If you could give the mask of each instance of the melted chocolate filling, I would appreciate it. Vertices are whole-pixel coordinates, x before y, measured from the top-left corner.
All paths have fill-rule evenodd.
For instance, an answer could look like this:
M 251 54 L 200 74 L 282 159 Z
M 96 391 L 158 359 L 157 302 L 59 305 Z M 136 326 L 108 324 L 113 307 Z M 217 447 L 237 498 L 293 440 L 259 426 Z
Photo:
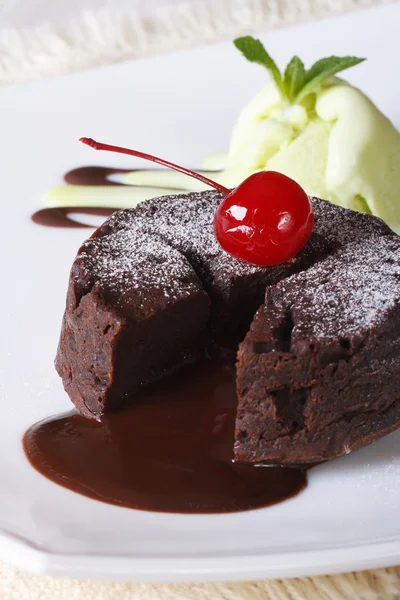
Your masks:
M 233 463 L 233 439 L 236 407 L 235 370 L 232 362 L 208 361 L 188 368 L 144 393 L 120 411 L 104 416 L 100 422 L 87 419 L 74 412 L 48 419 L 33 426 L 26 433 L 23 441 L 26 454 L 32 465 L 41 473 L 53 481 L 76 492 L 101 501 L 130 508 L 173 513 L 220 513 L 241 511 L 264 507 L 281 502 L 297 494 L 307 486 L 307 476 L 304 470 L 289 467 L 240 465 Z

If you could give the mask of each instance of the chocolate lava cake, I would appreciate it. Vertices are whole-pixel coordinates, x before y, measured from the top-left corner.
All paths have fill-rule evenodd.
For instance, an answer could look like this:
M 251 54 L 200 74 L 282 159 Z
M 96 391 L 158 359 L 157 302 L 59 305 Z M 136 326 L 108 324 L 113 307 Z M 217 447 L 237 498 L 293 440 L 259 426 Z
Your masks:
M 242 462 L 305 463 L 331 458 L 371 442 L 400 425 L 400 333 L 396 316 L 400 295 L 400 240 L 382 221 L 374 217 L 338 207 L 314 197 L 315 227 L 306 247 L 293 259 L 275 267 L 256 267 L 235 259 L 220 248 L 213 231 L 213 214 L 224 195 L 215 191 L 151 199 L 132 209 L 117 211 L 82 245 L 72 267 L 56 365 L 70 398 L 82 414 L 96 418 L 116 407 L 142 387 L 205 355 L 203 350 L 240 342 L 237 367 L 238 409 L 235 448 L 235 459 Z

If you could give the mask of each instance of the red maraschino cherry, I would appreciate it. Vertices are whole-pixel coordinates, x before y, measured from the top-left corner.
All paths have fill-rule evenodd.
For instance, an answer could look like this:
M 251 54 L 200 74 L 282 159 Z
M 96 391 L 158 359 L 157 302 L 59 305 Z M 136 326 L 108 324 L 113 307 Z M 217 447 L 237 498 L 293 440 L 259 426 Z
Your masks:
M 313 228 L 314 220 L 313 207 L 306 193 L 294 180 L 278 172 L 272 171 L 262 171 L 253 174 L 243 181 L 239 186 L 223 199 L 216 212 L 214 222 L 215 235 L 225 251 L 239 259 L 260 266 L 271 266 L 285 262 L 297 255 L 309 238 Z
M 195 172 L 160 158 L 134 150 L 97 142 L 90 138 L 80 138 L 80 141 L 98 150 L 104 150 L 136 156 L 157 163 L 195 178 L 225 194 L 224 198 L 217 209 L 214 218 L 214 229 L 217 240 L 224 250 L 240 260 L 259 266 L 271 266 L 285 262 L 291 259 L 304 247 L 312 232 L 314 221 L 313 207 L 306 193 L 294 180 L 278 172 L 270 171 L 262 171 L 249 176 L 235 189 L 231 190 Z

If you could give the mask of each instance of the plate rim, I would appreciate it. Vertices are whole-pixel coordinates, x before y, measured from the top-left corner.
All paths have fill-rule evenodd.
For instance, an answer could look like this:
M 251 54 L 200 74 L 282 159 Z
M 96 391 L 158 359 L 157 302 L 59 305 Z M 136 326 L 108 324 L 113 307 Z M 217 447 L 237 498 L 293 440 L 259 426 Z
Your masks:
M 241 581 L 330 575 L 338 573 L 391 567 L 400 564 L 400 537 L 396 536 L 392 539 L 340 547 L 314 550 L 301 550 L 294 552 L 265 553 L 230 556 L 156 557 L 152 555 L 145 557 L 138 556 L 77 553 L 60 553 L 44 549 L 24 537 L 9 531 L 0 530 L 0 559 L 12 565 L 36 574 L 79 578 L 110 579 L 150 583 L 177 583 L 229 581 Z

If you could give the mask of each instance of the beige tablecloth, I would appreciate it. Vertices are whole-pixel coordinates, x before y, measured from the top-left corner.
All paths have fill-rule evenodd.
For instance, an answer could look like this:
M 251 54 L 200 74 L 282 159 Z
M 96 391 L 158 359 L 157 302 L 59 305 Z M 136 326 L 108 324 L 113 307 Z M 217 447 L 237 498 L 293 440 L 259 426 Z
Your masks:
M 147 55 L 175 50 L 209 42 L 232 38 L 237 35 L 291 25 L 295 23 L 389 3 L 394 0 L 44 0 L 0 0 L 0 82 L 21 81 L 54 74 L 58 74 Z
M 400 567 L 323 577 L 237 583 L 199 584 L 166 584 L 156 585 L 116 582 L 105 582 L 31 575 L 5 565 L 0 565 L 0 600 L 400 600 Z
M 169 51 L 217 40 L 230 39 L 238 34 L 278 27 L 384 3 L 389 0 L 185 0 L 115 0 L 102 8 L 98 0 L 24 0 L 3 0 L 0 4 L 0 82 L 22 81 L 162 52 Z M 325 577 L 243 583 L 203 584 L 171 584 L 157 585 L 79 580 L 31 575 L 4 564 L 0 564 L 0 600 L 201 600 L 400 600 L 400 567 Z

